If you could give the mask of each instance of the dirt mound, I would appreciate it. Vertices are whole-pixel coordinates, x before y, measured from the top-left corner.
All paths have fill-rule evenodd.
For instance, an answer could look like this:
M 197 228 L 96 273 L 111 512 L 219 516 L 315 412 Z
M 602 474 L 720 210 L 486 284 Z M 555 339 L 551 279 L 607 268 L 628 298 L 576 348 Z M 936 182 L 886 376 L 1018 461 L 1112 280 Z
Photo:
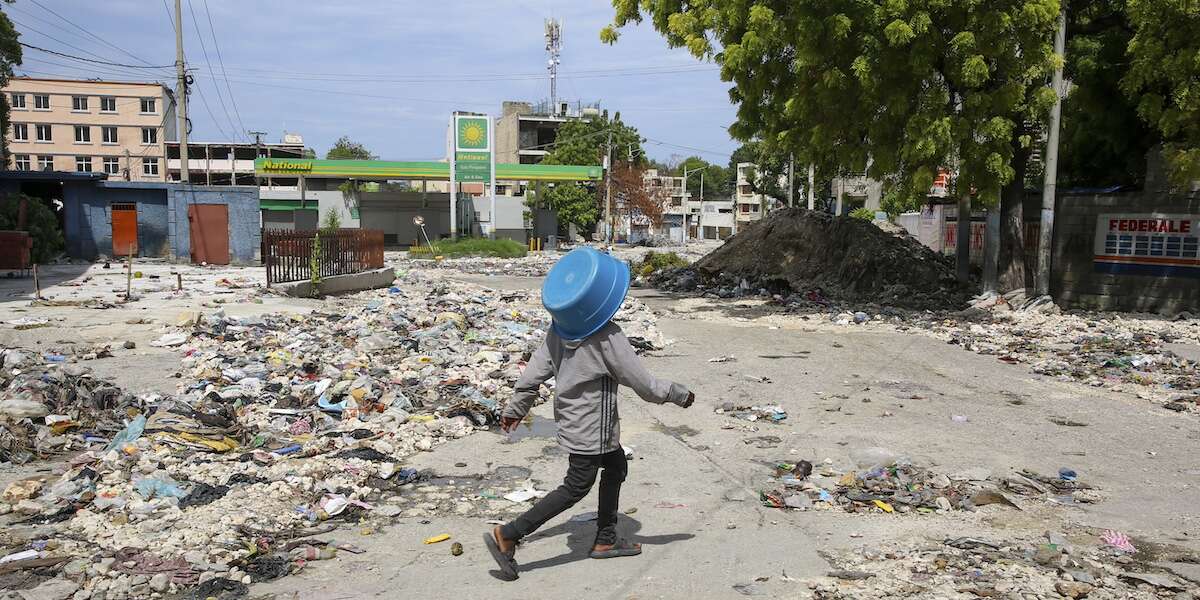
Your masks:
M 910 237 L 897 236 L 863 220 L 800 209 L 787 209 L 746 227 L 723 245 L 688 268 L 660 277 L 657 282 L 664 287 L 683 290 L 709 289 L 722 297 L 759 293 L 760 288 L 781 295 L 793 292 L 840 301 L 923 309 L 960 306 L 967 296 L 955 283 L 954 259 L 939 255 Z

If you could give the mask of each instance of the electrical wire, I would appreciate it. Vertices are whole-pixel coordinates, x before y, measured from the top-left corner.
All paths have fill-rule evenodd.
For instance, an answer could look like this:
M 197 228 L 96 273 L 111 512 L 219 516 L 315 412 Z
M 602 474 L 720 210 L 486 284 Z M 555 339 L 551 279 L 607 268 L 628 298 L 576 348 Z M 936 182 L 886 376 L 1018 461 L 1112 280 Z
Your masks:
M 144 64 L 149 65 L 149 62 L 100 37 L 43 4 L 38 0 L 28 0 L 46 11 L 71 25 L 85 34 L 90 37 L 109 47 L 114 49 Z
M 204 0 L 204 7 L 218 60 L 225 81 L 226 89 L 241 131 L 244 138 L 249 141 L 248 134 L 245 133 L 246 129 L 243 122 L 226 73 L 222 55 L 209 9 L 208 0 Z
M 655 144 L 687 150 L 697 152 L 727 157 L 733 156 L 729 153 L 711 150 L 676 144 L 651 138 L 643 138 L 647 141 Z
M 161 66 L 147 65 L 146 66 L 125 64 L 101 60 L 95 60 L 72 55 L 39 47 L 22 42 L 17 42 L 23 47 L 50 54 L 85 62 L 130 69 L 155 69 L 170 68 L 174 65 Z M 55 40 L 61 43 L 66 43 L 59 40 Z
M 205 61 L 209 61 L 209 57 L 206 44 L 194 11 L 194 4 L 189 0 L 186 1 L 192 20 L 193 28 L 200 43 Z M 237 126 L 234 123 L 224 100 L 219 83 L 214 85 L 222 111 L 234 132 L 236 137 Z M 224 127 L 218 124 L 218 128 L 225 136 Z M 206 102 L 201 94 L 202 102 Z M 210 117 L 212 115 L 210 110 Z

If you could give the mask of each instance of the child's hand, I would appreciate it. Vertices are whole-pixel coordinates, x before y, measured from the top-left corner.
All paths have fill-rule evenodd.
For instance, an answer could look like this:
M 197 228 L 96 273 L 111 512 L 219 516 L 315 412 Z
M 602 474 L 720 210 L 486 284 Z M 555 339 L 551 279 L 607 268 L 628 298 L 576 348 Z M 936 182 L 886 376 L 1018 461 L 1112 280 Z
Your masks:
M 689 394 L 687 398 L 683 404 L 681 404 L 681 408 L 689 408 L 693 404 L 695 399 L 695 395 L 693 392 L 689 392 Z
M 500 429 L 505 432 L 511 432 L 516 429 L 517 425 L 520 423 L 521 419 L 513 417 L 502 417 L 500 419 Z

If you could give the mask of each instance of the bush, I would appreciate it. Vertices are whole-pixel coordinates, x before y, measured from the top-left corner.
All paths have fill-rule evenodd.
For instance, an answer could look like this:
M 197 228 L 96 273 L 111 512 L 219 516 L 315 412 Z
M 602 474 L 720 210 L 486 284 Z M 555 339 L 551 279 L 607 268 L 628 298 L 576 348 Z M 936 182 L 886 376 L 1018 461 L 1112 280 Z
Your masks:
M 849 217 L 870 221 L 875 221 L 875 211 L 872 210 L 865 207 L 861 207 L 854 210 L 849 213 Z
M 31 261 L 41 264 L 48 262 L 57 257 L 65 248 L 64 238 L 54 211 L 45 204 L 42 200 L 22 195 L 6 195 L 0 198 L 0 230 L 16 230 L 20 203 L 20 199 L 25 199 L 27 204 L 25 231 L 29 232 L 33 242 Z
M 676 252 L 668 252 L 662 253 L 651 251 L 646 254 L 642 262 L 635 267 L 635 272 L 644 276 L 648 276 L 657 271 L 670 268 L 676 268 L 686 266 L 689 264 L 687 260 L 681 257 Z
M 505 258 L 524 257 L 527 253 L 527 248 L 518 242 L 508 239 L 493 240 L 480 238 L 464 238 L 456 240 L 445 240 L 434 242 L 434 255 L 449 257 L 480 256 Z M 430 256 L 430 248 L 426 246 L 414 246 L 409 249 L 409 256 Z

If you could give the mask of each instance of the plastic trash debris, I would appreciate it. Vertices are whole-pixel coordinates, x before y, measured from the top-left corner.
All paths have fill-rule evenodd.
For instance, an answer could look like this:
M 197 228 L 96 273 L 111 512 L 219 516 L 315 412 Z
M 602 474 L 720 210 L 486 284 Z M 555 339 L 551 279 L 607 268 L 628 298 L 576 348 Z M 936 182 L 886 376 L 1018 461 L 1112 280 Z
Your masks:
M 1120 551 L 1132 554 L 1137 552 L 1129 537 L 1123 533 L 1113 530 L 1106 530 L 1100 535 L 1100 539 L 1107 545 Z
M 440 534 L 425 539 L 423 543 L 427 545 L 439 543 L 451 539 L 451 536 L 448 534 Z
M 170 347 L 182 345 L 187 341 L 189 335 L 181 333 L 167 333 L 150 342 L 150 346 L 161 347 Z
M 463 546 L 458 542 L 454 542 L 451 547 L 451 554 L 454 556 L 459 556 L 463 554 Z
M 151 478 L 147 477 L 139 480 L 135 483 L 135 490 L 146 499 L 157 498 L 175 498 L 180 499 L 184 498 L 188 495 L 176 482 L 162 479 Z
M 571 522 L 589 522 L 594 521 L 598 519 L 598 512 L 592 511 L 593 512 L 588 512 L 577 514 L 573 516 L 568 520 Z
M 1075 481 L 1078 476 L 1075 470 L 1065 467 L 1061 467 L 1058 472 L 1059 478 L 1065 481 Z
M 118 449 L 135 441 L 143 434 L 147 421 L 146 415 L 137 415 L 117 434 L 105 448 L 106 452 Z

